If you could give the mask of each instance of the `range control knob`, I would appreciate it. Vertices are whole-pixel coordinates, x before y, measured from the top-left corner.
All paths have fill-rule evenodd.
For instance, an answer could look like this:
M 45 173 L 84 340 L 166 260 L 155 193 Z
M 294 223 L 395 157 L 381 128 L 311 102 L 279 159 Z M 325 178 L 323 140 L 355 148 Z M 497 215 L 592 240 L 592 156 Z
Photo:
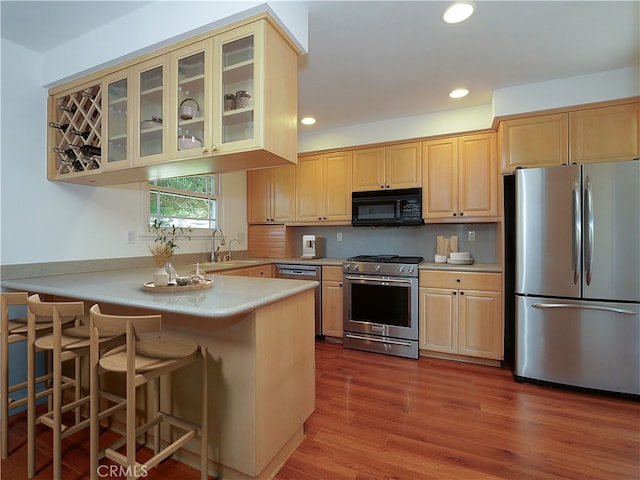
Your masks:
M 415 267 L 411 266 L 412 267 L 409 267 L 408 273 L 414 273 L 415 271 Z
M 382 268 L 380 264 L 378 264 L 374 266 L 374 271 L 379 272 L 381 269 Z
M 344 271 L 348 271 L 350 268 L 350 264 L 345 263 L 344 265 L 343 263 L 343 269 Z
M 401 273 L 403 273 L 405 269 L 405 267 L 403 266 L 399 266 L 398 268 L 398 272 Z

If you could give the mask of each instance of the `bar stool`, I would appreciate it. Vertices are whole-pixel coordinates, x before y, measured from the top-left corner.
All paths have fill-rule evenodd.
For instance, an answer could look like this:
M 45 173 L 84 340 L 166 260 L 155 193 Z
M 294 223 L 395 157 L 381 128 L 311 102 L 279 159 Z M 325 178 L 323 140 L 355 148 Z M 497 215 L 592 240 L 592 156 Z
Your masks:
M 28 381 L 22 382 L 9 386 L 9 345 L 19 342 L 27 342 L 27 316 L 9 319 L 9 305 L 22 305 L 27 306 L 28 292 L 1 292 L 0 296 L 1 312 L 1 382 L 0 386 L 2 433 L 2 440 L 1 458 L 6 459 L 9 453 L 8 448 L 8 420 L 10 411 L 28 404 L 28 395 L 23 395 L 19 398 L 13 398 L 11 394 L 27 388 Z M 43 321 L 36 324 L 35 329 L 35 337 L 51 333 L 53 326 L 52 322 Z M 36 385 L 51 381 L 50 368 L 45 368 L 45 374 L 34 379 Z
M 161 315 L 131 316 L 101 314 L 98 304 L 90 308 L 91 342 L 90 380 L 91 412 L 90 470 L 91 480 L 99 480 L 99 459 L 105 457 L 117 463 L 126 470 L 127 478 L 146 476 L 146 472 L 157 465 L 199 434 L 201 446 L 201 480 L 208 479 L 208 413 L 207 350 L 188 338 L 161 335 Z M 161 410 L 160 399 L 160 378 L 168 374 L 196 362 L 201 359 L 201 402 L 200 425 L 195 425 L 175 416 L 170 412 Z M 100 421 L 106 417 L 105 412 L 113 413 L 112 409 L 100 412 L 100 398 L 104 396 L 99 384 L 100 375 L 106 372 L 116 372 L 124 375 L 126 396 L 126 431 L 123 436 L 103 449 L 99 449 Z M 149 383 L 153 386 L 151 410 L 140 427 L 136 425 L 136 387 Z M 101 330 L 126 333 L 126 344 L 101 354 L 97 344 L 98 335 Z M 136 438 L 144 434 L 152 429 L 154 455 L 142 465 L 136 459 Z M 160 423 L 165 423 L 179 430 L 182 435 L 161 449 Z M 116 450 L 126 445 L 125 455 Z M 121 406 L 117 404 L 113 409 L 117 409 Z
M 28 460 L 28 478 L 35 476 L 35 428 L 38 423 L 53 429 L 53 474 L 55 480 L 62 479 L 62 440 L 90 425 L 90 418 L 82 419 L 81 411 L 82 407 L 89 404 L 89 395 L 82 396 L 81 385 L 81 359 L 90 355 L 90 331 L 88 325 L 81 325 L 84 314 L 84 302 L 43 302 L 37 294 L 28 297 L 27 336 L 28 358 Z M 35 390 L 35 355 L 38 350 L 50 353 L 52 358 L 51 387 L 37 394 Z M 105 348 L 112 348 L 125 340 L 116 333 L 104 333 L 98 343 Z M 35 401 L 43 396 L 51 396 L 53 400 L 45 414 L 37 415 Z M 43 318 L 52 323 L 52 333 L 36 337 L 36 329 Z M 71 411 L 75 412 L 75 422 L 71 425 L 62 424 L 63 414 Z M 73 377 L 63 374 L 63 363 L 74 360 Z M 65 389 L 74 389 L 74 400 L 66 403 L 63 398 Z

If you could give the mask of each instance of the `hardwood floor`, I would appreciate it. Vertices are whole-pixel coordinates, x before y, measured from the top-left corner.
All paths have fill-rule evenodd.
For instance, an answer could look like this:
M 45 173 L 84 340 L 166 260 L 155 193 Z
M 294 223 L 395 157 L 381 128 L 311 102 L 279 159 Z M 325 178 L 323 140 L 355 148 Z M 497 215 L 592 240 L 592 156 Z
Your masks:
M 279 480 L 457 479 L 497 479 L 640 479 L 640 402 L 515 383 L 509 370 L 424 358 L 417 361 L 344 349 L 339 345 L 318 341 L 316 360 L 316 410 L 305 425 L 306 437 L 275 478 Z M 26 479 L 26 420 L 19 414 L 10 418 L 10 457 L 1 464 L 1 478 Z M 63 475 L 65 480 L 88 479 L 88 432 L 80 432 L 64 441 Z M 148 473 L 147 479 L 198 480 L 198 471 L 170 459 Z M 50 433 L 43 430 L 38 432 L 37 479 L 50 479 L 52 470 Z

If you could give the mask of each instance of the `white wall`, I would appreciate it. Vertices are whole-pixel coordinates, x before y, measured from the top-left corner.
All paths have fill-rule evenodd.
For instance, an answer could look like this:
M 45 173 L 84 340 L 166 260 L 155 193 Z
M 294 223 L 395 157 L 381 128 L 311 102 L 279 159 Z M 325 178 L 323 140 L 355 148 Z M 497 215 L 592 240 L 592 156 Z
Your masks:
M 350 126 L 337 129 L 309 130 L 300 127 L 298 147 L 300 152 L 304 152 L 431 136 L 456 133 L 490 128 L 494 118 L 518 113 L 538 111 L 640 96 L 640 70 L 637 66 L 592 74 L 522 85 L 497 90 L 493 92 L 492 104 L 434 113 L 430 114 Z

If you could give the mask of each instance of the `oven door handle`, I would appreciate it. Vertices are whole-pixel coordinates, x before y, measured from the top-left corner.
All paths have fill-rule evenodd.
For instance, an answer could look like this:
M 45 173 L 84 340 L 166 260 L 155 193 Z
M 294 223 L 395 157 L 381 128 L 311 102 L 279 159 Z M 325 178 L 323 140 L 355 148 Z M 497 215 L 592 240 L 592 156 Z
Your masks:
M 394 340 L 385 339 L 381 339 L 363 336 L 351 334 L 352 333 L 347 333 L 344 335 L 348 338 L 362 340 L 371 341 L 381 343 L 397 345 L 402 346 L 411 346 L 411 342 L 405 342 Z
M 411 281 L 409 280 L 387 277 L 382 276 L 378 277 L 358 276 L 346 275 L 344 277 L 345 280 L 358 280 L 369 281 L 379 283 L 397 283 L 402 284 L 411 285 Z

